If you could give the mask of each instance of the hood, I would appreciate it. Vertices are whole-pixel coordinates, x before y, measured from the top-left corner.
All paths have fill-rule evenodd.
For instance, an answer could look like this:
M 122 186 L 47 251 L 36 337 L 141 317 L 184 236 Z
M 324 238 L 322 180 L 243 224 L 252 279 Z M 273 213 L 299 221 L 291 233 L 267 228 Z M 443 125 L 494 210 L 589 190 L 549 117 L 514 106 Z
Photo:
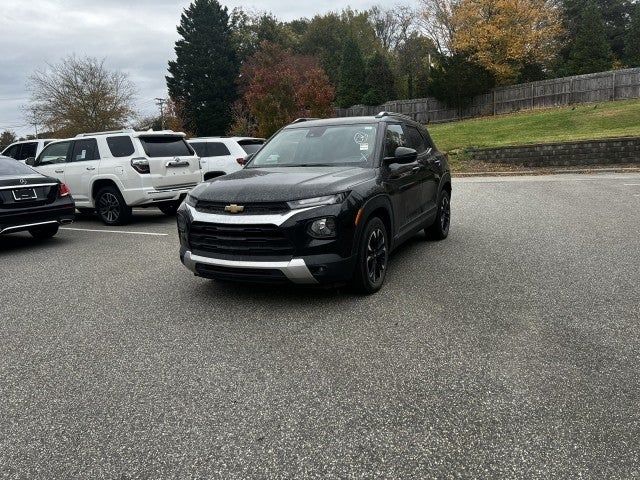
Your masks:
M 223 176 L 201 184 L 191 192 L 198 199 L 220 202 L 272 202 L 289 201 L 333 194 L 350 190 L 353 186 L 376 177 L 376 171 L 370 168 L 350 167 L 285 167 L 281 168 L 247 168 L 229 175 Z

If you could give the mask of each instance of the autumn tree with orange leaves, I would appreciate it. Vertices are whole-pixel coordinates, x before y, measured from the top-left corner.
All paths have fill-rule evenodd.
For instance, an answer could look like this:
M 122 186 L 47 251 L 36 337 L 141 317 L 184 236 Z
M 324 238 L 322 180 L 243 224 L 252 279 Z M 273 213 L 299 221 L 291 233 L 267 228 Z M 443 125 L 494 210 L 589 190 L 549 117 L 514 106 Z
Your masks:
M 526 65 L 534 63 L 545 65 L 551 64 L 558 50 L 558 42 L 562 31 L 560 15 L 556 7 L 549 0 L 459 0 L 453 11 L 453 45 L 455 50 L 467 54 L 470 59 L 483 67 L 493 74 L 498 85 L 512 84 Z
M 335 90 L 326 74 L 314 57 L 294 54 L 289 50 L 284 50 L 279 46 L 264 42 L 258 52 L 251 56 L 241 69 L 240 86 L 242 98 L 233 108 L 234 123 L 232 129 L 233 134 L 251 134 L 267 138 L 285 125 L 299 117 L 327 117 L 333 114 L 332 103 L 335 97 Z

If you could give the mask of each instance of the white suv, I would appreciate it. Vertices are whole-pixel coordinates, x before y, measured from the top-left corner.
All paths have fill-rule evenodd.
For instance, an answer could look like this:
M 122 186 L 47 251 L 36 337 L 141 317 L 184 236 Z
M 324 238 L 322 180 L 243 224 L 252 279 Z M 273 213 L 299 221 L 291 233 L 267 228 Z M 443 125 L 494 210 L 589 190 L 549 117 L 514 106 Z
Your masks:
M 53 139 L 34 139 L 32 140 L 20 141 L 12 143 L 2 151 L 1 155 L 19 160 L 24 163 L 27 158 L 36 158 L 46 145 L 55 140 Z
M 203 179 L 198 159 L 193 150 L 185 141 L 185 134 L 171 131 L 158 131 L 136 132 L 132 130 L 82 134 L 70 139 L 55 141 L 46 146 L 36 159 L 27 162 L 44 174 L 60 179 L 69 187 L 80 212 L 88 213 L 95 209 L 106 225 L 117 225 L 125 223 L 130 219 L 133 207 L 157 207 L 167 215 L 174 214 L 185 195 Z
M 263 138 L 242 137 L 203 137 L 188 139 L 188 143 L 193 147 L 200 158 L 200 162 L 203 173 L 204 180 L 206 180 L 237 171 L 243 168 L 245 156 L 256 153 L 261 148 L 265 141 Z

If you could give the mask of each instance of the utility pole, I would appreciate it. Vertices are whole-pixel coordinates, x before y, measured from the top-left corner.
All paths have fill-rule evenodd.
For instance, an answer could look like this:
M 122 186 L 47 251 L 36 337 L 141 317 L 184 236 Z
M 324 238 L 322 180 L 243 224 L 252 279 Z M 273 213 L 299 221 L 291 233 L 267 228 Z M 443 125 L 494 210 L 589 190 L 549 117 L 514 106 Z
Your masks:
M 157 106 L 158 105 L 159 106 L 161 119 L 161 127 L 163 131 L 165 128 L 164 107 L 164 106 L 167 101 L 167 99 L 163 98 L 155 98 Z

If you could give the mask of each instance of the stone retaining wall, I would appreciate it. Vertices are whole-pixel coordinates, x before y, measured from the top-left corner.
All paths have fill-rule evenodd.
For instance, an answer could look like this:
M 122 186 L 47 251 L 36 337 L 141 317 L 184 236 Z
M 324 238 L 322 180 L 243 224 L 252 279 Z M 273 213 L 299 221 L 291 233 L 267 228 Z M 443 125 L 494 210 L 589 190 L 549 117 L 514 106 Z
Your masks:
M 626 137 L 595 140 L 516 146 L 499 148 L 471 149 L 467 152 L 473 159 L 486 162 L 522 165 L 532 167 L 615 164 L 628 163 L 640 163 L 640 137 Z

